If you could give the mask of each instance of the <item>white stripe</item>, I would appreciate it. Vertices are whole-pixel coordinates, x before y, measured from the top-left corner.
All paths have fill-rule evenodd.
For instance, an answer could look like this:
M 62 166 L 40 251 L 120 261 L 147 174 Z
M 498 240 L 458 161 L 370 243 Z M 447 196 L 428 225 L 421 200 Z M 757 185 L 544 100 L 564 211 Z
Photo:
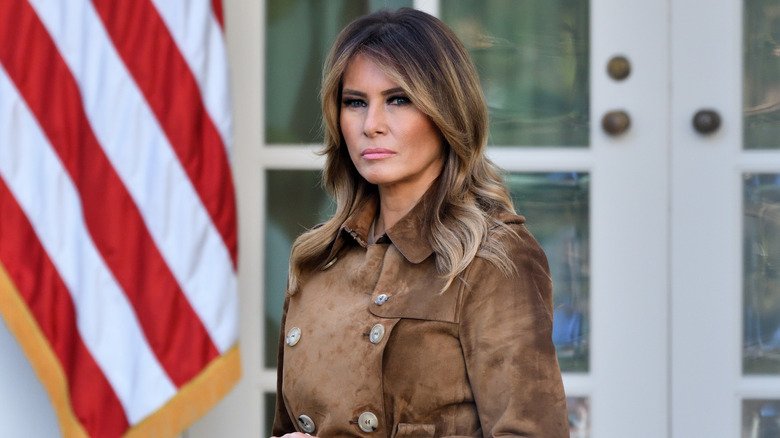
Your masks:
M 151 350 L 128 301 L 98 252 L 85 226 L 80 198 L 60 160 L 49 144 L 40 127 L 21 98 L 4 69 L 0 66 L 0 174 L 30 221 L 40 241 L 70 292 L 75 308 L 78 330 L 87 348 L 106 377 L 121 403 L 130 422 L 134 424 L 160 407 L 175 394 L 176 389 Z
M 229 77 L 227 58 L 222 30 L 213 12 L 211 0 L 182 0 L 178 1 L 162 0 L 152 0 L 194 76 L 201 90 L 201 94 L 208 113 L 215 124 L 228 151 L 232 142 L 232 124 L 228 83 Z
M 140 211 L 148 230 L 192 307 L 201 320 L 218 350 L 223 353 L 236 343 L 238 303 L 236 276 L 229 252 L 147 103 L 118 55 L 97 14 L 88 0 L 30 0 L 48 30 L 79 85 L 87 115 L 97 138 Z

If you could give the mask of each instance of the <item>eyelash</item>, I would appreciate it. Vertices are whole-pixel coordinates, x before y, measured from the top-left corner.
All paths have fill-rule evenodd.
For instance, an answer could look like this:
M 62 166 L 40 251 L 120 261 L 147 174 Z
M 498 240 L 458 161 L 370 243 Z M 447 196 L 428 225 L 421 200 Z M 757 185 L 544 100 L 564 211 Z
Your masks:
M 403 106 L 406 105 L 411 104 L 411 100 L 407 97 L 403 95 L 397 95 L 395 96 L 391 96 L 387 98 L 386 102 L 391 105 Z M 364 100 L 356 98 L 346 98 L 342 100 L 342 104 L 346 107 L 365 107 L 366 103 Z
M 401 106 L 404 105 L 411 104 L 411 100 L 407 97 L 403 95 L 399 95 L 395 96 L 392 96 L 387 99 L 387 102 L 392 105 L 397 105 Z
M 359 99 L 349 98 L 345 98 L 342 102 L 345 107 L 361 107 L 365 106 L 365 102 L 363 100 Z

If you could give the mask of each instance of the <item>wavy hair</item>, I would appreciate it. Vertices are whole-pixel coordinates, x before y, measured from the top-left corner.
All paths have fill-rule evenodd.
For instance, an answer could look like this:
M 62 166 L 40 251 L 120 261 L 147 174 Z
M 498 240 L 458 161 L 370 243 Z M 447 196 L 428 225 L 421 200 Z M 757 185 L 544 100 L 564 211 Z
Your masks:
M 497 167 L 484 155 L 488 134 L 488 112 L 475 67 L 466 49 L 451 29 L 438 19 L 418 10 L 403 8 L 396 11 L 381 11 L 358 18 L 344 28 L 338 36 L 325 63 L 320 96 L 323 116 L 325 165 L 322 178 L 324 187 L 336 201 L 337 208 L 333 217 L 322 225 L 303 234 L 293 244 L 290 262 L 288 293 L 294 294 L 306 274 L 325 265 L 332 244 L 341 226 L 367 196 L 376 196 L 376 188 L 360 176 L 350 158 L 339 124 L 342 78 L 347 65 L 358 54 L 367 57 L 402 88 L 415 106 L 430 118 L 443 135 L 446 156 L 433 205 L 423 223 L 434 252 L 437 272 L 447 280 L 445 288 L 478 256 L 492 263 L 508 276 L 514 269 L 499 236 L 513 232 L 493 217 L 501 211 L 514 213 L 512 201 Z

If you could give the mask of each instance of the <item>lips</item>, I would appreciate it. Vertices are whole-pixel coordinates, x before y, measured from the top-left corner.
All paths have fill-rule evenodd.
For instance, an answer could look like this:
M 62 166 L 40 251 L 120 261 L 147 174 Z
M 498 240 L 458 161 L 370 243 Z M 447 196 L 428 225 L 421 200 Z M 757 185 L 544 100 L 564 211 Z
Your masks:
M 388 158 L 393 156 L 397 154 L 391 150 L 383 148 L 367 148 L 361 152 L 361 157 L 367 160 L 375 160 Z

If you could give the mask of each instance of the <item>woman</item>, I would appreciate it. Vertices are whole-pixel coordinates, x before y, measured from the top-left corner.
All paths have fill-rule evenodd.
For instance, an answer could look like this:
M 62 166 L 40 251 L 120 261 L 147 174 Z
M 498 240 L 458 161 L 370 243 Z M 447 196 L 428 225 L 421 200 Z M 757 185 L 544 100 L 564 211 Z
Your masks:
M 417 10 L 402 9 L 396 12 L 383 11 L 359 18 L 341 31 L 326 64 L 321 96 L 326 131 L 324 185 L 335 198 L 338 208 L 332 219 L 298 238 L 292 249 L 289 285 L 283 313 L 279 356 L 277 404 L 273 430 L 275 436 L 387 436 L 391 437 L 500 436 L 568 437 L 565 397 L 551 335 L 552 323 L 551 282 L 545 255 L 514 212 L 510 197 L 495 166 L 484 155 L 488 131 L 487 111 L 475 68 L 461 42 L 440 20 Z

